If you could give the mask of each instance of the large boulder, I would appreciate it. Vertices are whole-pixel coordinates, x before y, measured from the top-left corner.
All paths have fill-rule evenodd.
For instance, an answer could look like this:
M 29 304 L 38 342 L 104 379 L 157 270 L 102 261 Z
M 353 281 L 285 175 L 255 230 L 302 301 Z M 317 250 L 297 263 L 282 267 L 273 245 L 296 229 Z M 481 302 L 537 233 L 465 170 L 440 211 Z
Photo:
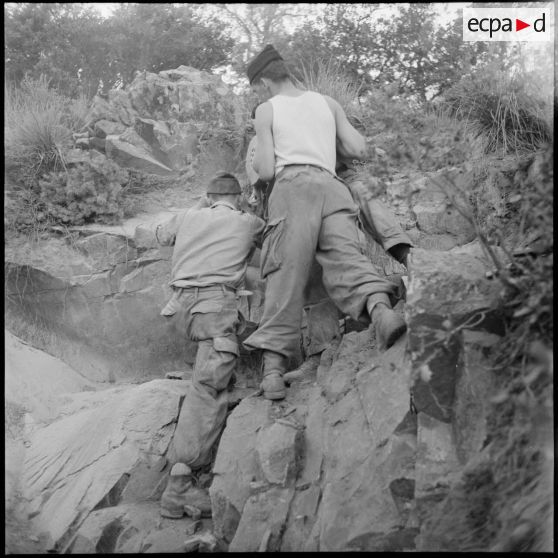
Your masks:
M 164 176 L 168 176 L 172 175 L 172 170 L 167 166 L 156 158 L 149 148 L 143 147 L 139 147 L 128 142 L 118 136 L 107 136 L 106 143 L 106 152 L 109 158 L 114 161 L 122 167 L 138 170 L 147 173 Z
M 414 487 L 414 465 L 416 449 L 416 422 L 409 415 L 410 368 L 405 353 L 404 337 L 383 355 L 376 351 L 370 330 L 346 334 L 339 345 L 335 341 L 323 352 L 316 376 L 316 383 L 298 382 L 292 384 L 285 401 L 274 405 L 262 399 L 247 398 L 231 413 L 219 447 L 214 471 L 216 475 L 211 488 L 216 535 L 227 543 L 231 552 L 258 551 L 412 550 L 414 537 L 418 530 L 411 513 Z M 242 452 L 237 451 L 242 438 Z
M 19 515 L 26 513 L 21 508 L 21 489 L 20 476 L 23 465 L 26 447 L 33 432 L 58 418 L 67 399 L 76 393 L 87 390 L 94 392 L 99 386 L 88 380 L 60 360 L 30 346 L 9 332 L 5 331 L 4 407 L 5 411 L 5 503 L 7 512 L 13 520 L 25 523 Z
M 123 167 L 161 176 L 170 176 L 189 169 L 200 152 L 200 141 L 203 136 L 205 143 L 220 131 L 233 131 L 242 127 L 242 114 L 234 95 L 220 77 L 186 66 L 158 73 L 138 72 L 132 83 L 124 90 L 111 90 L 106 98 L 96 95 L 86 119 L 89 132 L 94 138 L 81 138 L 77 140 L 83 148 L 91 147 L 93 139 L 103 141 L 107 156 Z M 227 151 L 223 141 L 218 140 L 214 147 Z M 232 171 L 236 164 L 230 160 L 227 164 Z M 226 159 L 221 152 L 221 167 Z
M 169 277 L 172 248 L 153 246 L 148 234 L 139 237 L 140 245 L 136 246 L 133 237 L 101 229 L 80 230 L 78 236 L 72 238 L 72 245 L 54 241 L 45 243 L 41 250 L 17 256 L 30 264 L 6 263 L 6 305 L 7 327 L 14 333 L 36 346 L 58 357 L 92 380 L 113 381 L 125 378 L 139 380 L 164 376 L 166 372 L 183 369 L 185 364 L 193 362 L 197 345 L 186 338 L 183 326 L 178 320 L 162 318 L 160 311 L 170 296 Z
M 250 483 L 254 481 L 258 473 L 256 455 L 256 439 L 258 430 L 271 424 L 272 419 L 269 414 L 271 402 L 263 399 L 247 398 L 236 407 L 228 419 L 226 428 L 221 439 L 213 470 L 215 476 L 210 490 L 213 512 L 214 527 L 216 535 L 228 544 L 233 540 L 241 518 L 244 507 L 251 493 Z M 239 447 L 243 448 L 241 453 L 237 451 Z
M 49 535 L 51 550 L 63 550 L 87 516 L 95 509 L 113 506 L 119 502 L 123 493 L 142 465 L 161 471 L 161 461 L 167 450 L 177 418 L 182 398 L 188 390 L 190 382 L 171 380 L 157 380 L 134 386 L 122 386 L 98 392 L 85 398 L 76 396 L 67 415 L 36 431 L 30 440 L 22 473 L 22 484 L 35 530 Z M 156 482 L 148 488 L 155 489 Z
M 345 335 L 336 359 L 324 378 L 326 395 L 332 403 L 325 410 L 324 454 L 322 496 L 310 543 L 314 539 L 315 550 L 328 551 L 354 550 L 367 551 L 412 550 L 416 528 L 408 524 L 408 516 L 401 507 L 401 491 L 394 488 L 398 482 L 403 485 L 414 485 L 415 432 L 403 429 L 409 408 L 409 367 L 405 360 L 405 338 L 401 339 L 387 353 L 379 354 L 370 343 L 370 331 Z
M 411 251 L 409 284 L 407 292 L 406 319 L 408 325 L 409 347 L 412 357 L 413 376 L 416 380 L 413 389 L 414 402 L 417 409 L 440 421 L 448 422 L 452 421 L 459 354 L 462 343 L 462 330 L 467 329 L 499 334 L 503 326 L 496 311 L 501 289 L 499 283 L 486 277 L 492 267 L 477 242 L 463 247 L 457 247 L 446 252 L 418 249 Z
M 23 414 L 29 415 L 25 422 L 37 424 L 47 424 L 58 417 L 66 394 L 84 391 L 96 391 L 100 386 L 92 382 L 58 359 L 30 346 L 8 331 L 5 331 L 5 372 L 4 376 L 5 402 L 7 406 L 20 407 Z

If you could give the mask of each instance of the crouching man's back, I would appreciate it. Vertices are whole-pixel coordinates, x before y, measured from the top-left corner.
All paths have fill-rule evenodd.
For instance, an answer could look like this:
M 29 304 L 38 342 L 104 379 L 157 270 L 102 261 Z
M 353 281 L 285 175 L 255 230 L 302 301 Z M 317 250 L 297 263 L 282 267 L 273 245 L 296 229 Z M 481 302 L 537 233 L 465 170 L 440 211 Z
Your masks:
M 239 211 L 228 201 L 217 201 L 207 208 L 193 209 L 183 215 L 178 227 L 172 261 L 172 284 L 179 286 L 203 286 L 211 284 L 222 284 L 237 288 L 243 283 L 249 257 L 255 247 L 255 237 L 261 230 L 261 222 L 257 217 Z

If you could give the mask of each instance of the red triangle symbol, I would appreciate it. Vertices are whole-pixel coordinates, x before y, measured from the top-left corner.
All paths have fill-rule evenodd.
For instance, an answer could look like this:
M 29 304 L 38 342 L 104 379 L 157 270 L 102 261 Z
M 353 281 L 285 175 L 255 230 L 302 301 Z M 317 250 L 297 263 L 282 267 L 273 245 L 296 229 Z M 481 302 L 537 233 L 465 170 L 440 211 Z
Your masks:
M 516 18 L 516 31 L 519 31 L 525 28 L 530 26 L 530 24 L 526 23 L 521 20 Z

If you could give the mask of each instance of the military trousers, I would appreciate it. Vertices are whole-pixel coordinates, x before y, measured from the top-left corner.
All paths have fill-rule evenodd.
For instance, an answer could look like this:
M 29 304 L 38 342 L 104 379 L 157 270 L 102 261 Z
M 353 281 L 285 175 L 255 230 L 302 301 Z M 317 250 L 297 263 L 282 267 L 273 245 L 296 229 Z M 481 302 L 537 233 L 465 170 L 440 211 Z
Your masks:
M 183 321 L 186 333 L 191 340 L 199 342 L 193 371 L 192 384 L 183 401 L 173 439 L 168 456 L 172 463 L 183 462 L 195 470 L 211 462 L 213 449 L 221 434 L 225 424 L 228 406 L 227 388 L 233 373 L 239 353 L 237 331 L 240 321 L 236 293 L 232 290 L 219 286 L 182 289 L 179 295 L 180 309 L 177 318 Z
M 293 165 L 284 168 L 277 176 L 268 204 L 268 221 L 264 233 L 261 256 L 261 274 L 265 282 L 265 300 L 260 326 L 243 342 L 247 348 L 269 350 L 290 358 L 295 354 L 299 345 L 304 293 L 314 257 L 323 268 L 323 284 L 328 295 L 342 312 L 356 320 L 370 322 L 365 303 L 371 295 L 381 293 L 393 295 L 397 286 L 387 281 L 364 254 L 358 222 L 359 210 L 345 184 L 325 170 L 309 165 Z
M 360 216 L 363 227 L 373 238 L 386 251 L 398 244 L 406 244 L 413 246 L 411 239 L 404 231 L 391 209 L 381 202 L 377 197 L 372 194 L 364 181 L 352 174 L 347 173 L 342 177 L 348 188 L 353 198 L 360 208 Z

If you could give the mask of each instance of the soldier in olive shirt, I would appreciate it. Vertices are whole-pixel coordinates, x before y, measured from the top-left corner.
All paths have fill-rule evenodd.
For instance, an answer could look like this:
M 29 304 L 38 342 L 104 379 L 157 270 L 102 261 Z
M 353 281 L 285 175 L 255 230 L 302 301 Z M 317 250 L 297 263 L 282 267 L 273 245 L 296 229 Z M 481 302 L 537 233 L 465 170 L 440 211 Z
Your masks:
M 170 285 L 175 292 L 161 314 L 170 317 L 180 310 L 186 317 L 186 328 L 189 339 L 199 342 L 193 373 L 192 386 L 183 403 L 168 458 L 173 465 L 169 482 L 161 500 L 161 514 L 166 517 L 177 518 L 184 516 L 184 505 L 191 505 L 209 513 L 210 507 L 207 496 L 191 486 L 191 470 L 199 469 L 210 463 L 212 450 L 224 427 L 228 405 L 226 388 L 231 378 L 239 353 L 237 334 L 239 315 L 238 291 L 244 288 L 244 280 L 248 263 L 265 226 L 264 220 L 239 210 L 241 191 L 237 178 L 227 173 L 219 173 L 210 181 L 207 191 L 207 207 L 198 206 L 175 216 L 168 224 L 157 227 L 156 235 L 159 244 L 174 244 Z

